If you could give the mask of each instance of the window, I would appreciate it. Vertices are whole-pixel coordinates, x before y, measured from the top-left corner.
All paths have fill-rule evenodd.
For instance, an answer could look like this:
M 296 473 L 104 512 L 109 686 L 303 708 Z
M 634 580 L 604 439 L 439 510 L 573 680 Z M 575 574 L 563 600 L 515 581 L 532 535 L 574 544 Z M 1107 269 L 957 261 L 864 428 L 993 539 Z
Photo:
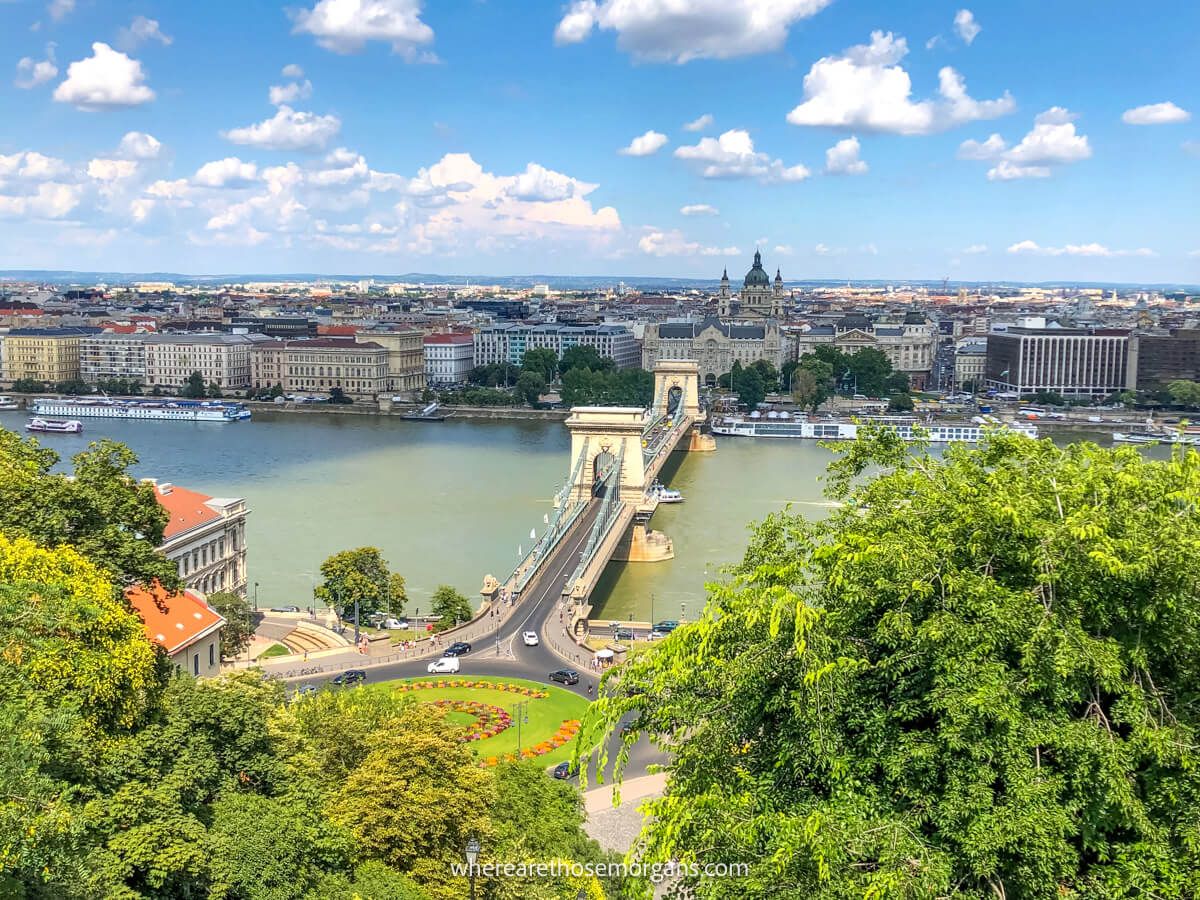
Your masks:
M 200 665 L 200 657 L 198 652 L 193 655 L 193 673 L 196 677 L 199 675 Z
M 208 653 L 209 659 L 208 664 L 211 669 L 214 665 L 215 649 L 214 643 L 210 643 L 208 647 Z

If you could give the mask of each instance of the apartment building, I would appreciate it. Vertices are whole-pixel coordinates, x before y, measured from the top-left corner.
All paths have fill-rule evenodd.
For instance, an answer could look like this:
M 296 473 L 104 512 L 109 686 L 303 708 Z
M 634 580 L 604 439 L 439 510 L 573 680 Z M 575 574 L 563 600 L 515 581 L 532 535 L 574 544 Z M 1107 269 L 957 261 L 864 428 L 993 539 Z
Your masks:
M 224 591 L 246 596 L 246 559 L 245 524 L 249 512 L 243 498 L 216 498 L 168 483 L 151 482 L 155 487 L 157 501 L 169 514 L 162 545 L 157 549 L 178 565 L 180 576 L 187 587 L 205 594 Z
M 1069 397 L 1105 396 L 1125 389 L 1129 348 L 1129 332 L 1118 329 L 1079 327 L 1064 327 L 1040 317 L 1022 318 L 1005 332 L 992 332 L 987 340 L 986 385 L 998 391 L 1022 395 L 1045 391 Z
M 2 368 L 3 380 L 10 383 L 23 379 L 28 379 L 49 384 L 80 379 L 80 343 L 83 338 L 99 333 L 100 329 L 85 327 L 62 327 L 58 328 L 13 328 L 5 335 Z
M 200 334 L 149 334 L 140 336 L 145 343 L 145 385 L 149 388 L 158 387 L 173 391 L 182 388 L 194 372 L 199 372 L 206 384 L 214 383 L 224 392 L 247 390 L 252 384 L 252 352 L 254 347 L 273 340 L 263 335 L 248 334 L 204 333 Z
M 579 326 L 554 324 L 496 324 L 477 332 L 474 339 L 474 364 L 479 365 L 505 363 L 519 366 L 526 351 L 539 348 L 549 348 L 560 358 L 566 349 L 579 345 L 594 347 L 601 356 L 612 358 L 618 368 L 633 368 L 639 365 L 641 354 L 635 337 L 626 326 L 608 324 Z
M 257 389 L 269 388 L 277 384 L 281 385 L 285 393 L 329 393 L 335 386 L 350 396 L 371 397 L 390 391 L 389 350 L 378 343 L 361 341 L 355 338 L 326 337 L 300 340 L 270 341 L 257 345 L 252 356 L 252 386 Z
M 474 365 L 474 335 L 459 333 L 440 333 L 425 336 L 424 343 L 425 377 L 428 385 L 434 388 L 444 388 L 465 384 Z
M 812 326 L 795 334 L 798 358 L 814 352 L 819 345 L 830 345 L 847 354 L 870 348 L 879 350 L 887 355 L 894 370 L 906 374 L 915 390 L 924 389 L 933 366 L 938 340 L 937 329 L 921 312 L 911 311 L 898 322 L 874 322 L 862 313 L 853 312 L 843 315 L 831 324 L 820 324 Z
M 385 389 L 393 393 L 410 393 L 423 390 L 425 386 L 425 371 L 423 349 L 424 332 L 415 329 L 399 330 L 373 329 L 357 333 L 355 338 L 358 342 L 375 344 L 387 349 L 387 380 Z
M 970 384 L 978 388 L 984 384 L 987 359 L 987 339 L 970 338 L 959 341 L 954 354 L 954 365 L 953 386 L 955 390 L 963 390 L 965 385 Z
M 103 379 L 121 378 L 146 380 L 146 334 L 102 333 L 81 338 L 79 347 L 80 377 L 91 385 Z

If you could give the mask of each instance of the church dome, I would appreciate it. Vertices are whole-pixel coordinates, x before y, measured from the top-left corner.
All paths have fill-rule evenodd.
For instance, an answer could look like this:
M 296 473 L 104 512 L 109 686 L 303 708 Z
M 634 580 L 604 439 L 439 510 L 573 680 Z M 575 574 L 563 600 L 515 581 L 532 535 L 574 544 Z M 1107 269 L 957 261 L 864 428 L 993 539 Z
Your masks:
M 768 287 L 770 284 L 770 279 L 768 275 L 762 267 L 761 256 L 760 252 L 756 251 L 752 267 L 744 278 L 744 287 Z

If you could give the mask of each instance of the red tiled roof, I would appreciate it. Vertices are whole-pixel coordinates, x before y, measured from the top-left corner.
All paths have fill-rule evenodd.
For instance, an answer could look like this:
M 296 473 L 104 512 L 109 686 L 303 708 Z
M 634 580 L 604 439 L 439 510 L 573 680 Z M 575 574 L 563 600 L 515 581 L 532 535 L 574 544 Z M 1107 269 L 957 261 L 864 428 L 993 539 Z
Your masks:
M 168 540 L 203 524 L 220 518 L 220 513 L 205 504 L 213 498 L 207 495 L 169 484 L 155 485 L 157 501 L 168 511 L 170 518 L 164 530 L 164 540 Z
M 151 588 L 139 585 L 128 587 L 125 592 L 126 599 L 143 620 L 148 639 L 164 647 L 170 655 L 224 624 L 225 620 L 198 596 L 187 590 L 172 594 L 156 582 Z
M 318 325 L 318 335 L 323 336 L 354 336 L 358 331 L 358 327 L 351 325 Z
M 439 333 L 426 335 L 424 339 L 424 344 L 468 344 L 473 343 L 473 336 L 469 334 L 455 333 Z

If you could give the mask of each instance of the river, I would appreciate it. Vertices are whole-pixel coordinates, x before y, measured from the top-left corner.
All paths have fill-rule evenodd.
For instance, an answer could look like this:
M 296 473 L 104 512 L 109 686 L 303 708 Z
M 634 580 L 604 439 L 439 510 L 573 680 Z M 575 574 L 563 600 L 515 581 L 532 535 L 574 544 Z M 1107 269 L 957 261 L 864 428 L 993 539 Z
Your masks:
M 422 424 L 369 415 L 261 413 L 247 423 L 221 424 L 84 419 L 85 435 L 41 435 L 42 442 L 67 457 L 95 439 L 105 436 L 128 444 L 140 458 L 134 473 L 181 485 L 218 497 L 245 497 L 251 512 L 246 526 L 250 591 L 257 582 L 259 605 L 309 605 L 321 562 L 336 551 L 366 545 L 379 547 L 392 568 L 407 578 L 411 613 L 426 609 L 435 587 L 449 583 L 475 601 L 485 573 L 504 579 L 530 544 L 530 529 L 540 531 L 552 497 L 568 473 L 569 435 L 560 422 L 460 420 Z M 718 451 L 710 454 L 674 454 L 663 478 L 685 495 L 685 503 L 660 507 L 650 525 L 673 538 L 676 558 L 662 563 L 611 563 L 594 596 L 598 619 L 688 618 L 696 613 L 704 600 L 704 584 L 743 553 L 750 524 L 790 504 L 805 515 L 820 516 L 826 508 L 819 481 L 832 454 L 812 441 L 719 439 Z M 28 418 L 22 413 L 0 411 L 0 426 L 21 431 Z

